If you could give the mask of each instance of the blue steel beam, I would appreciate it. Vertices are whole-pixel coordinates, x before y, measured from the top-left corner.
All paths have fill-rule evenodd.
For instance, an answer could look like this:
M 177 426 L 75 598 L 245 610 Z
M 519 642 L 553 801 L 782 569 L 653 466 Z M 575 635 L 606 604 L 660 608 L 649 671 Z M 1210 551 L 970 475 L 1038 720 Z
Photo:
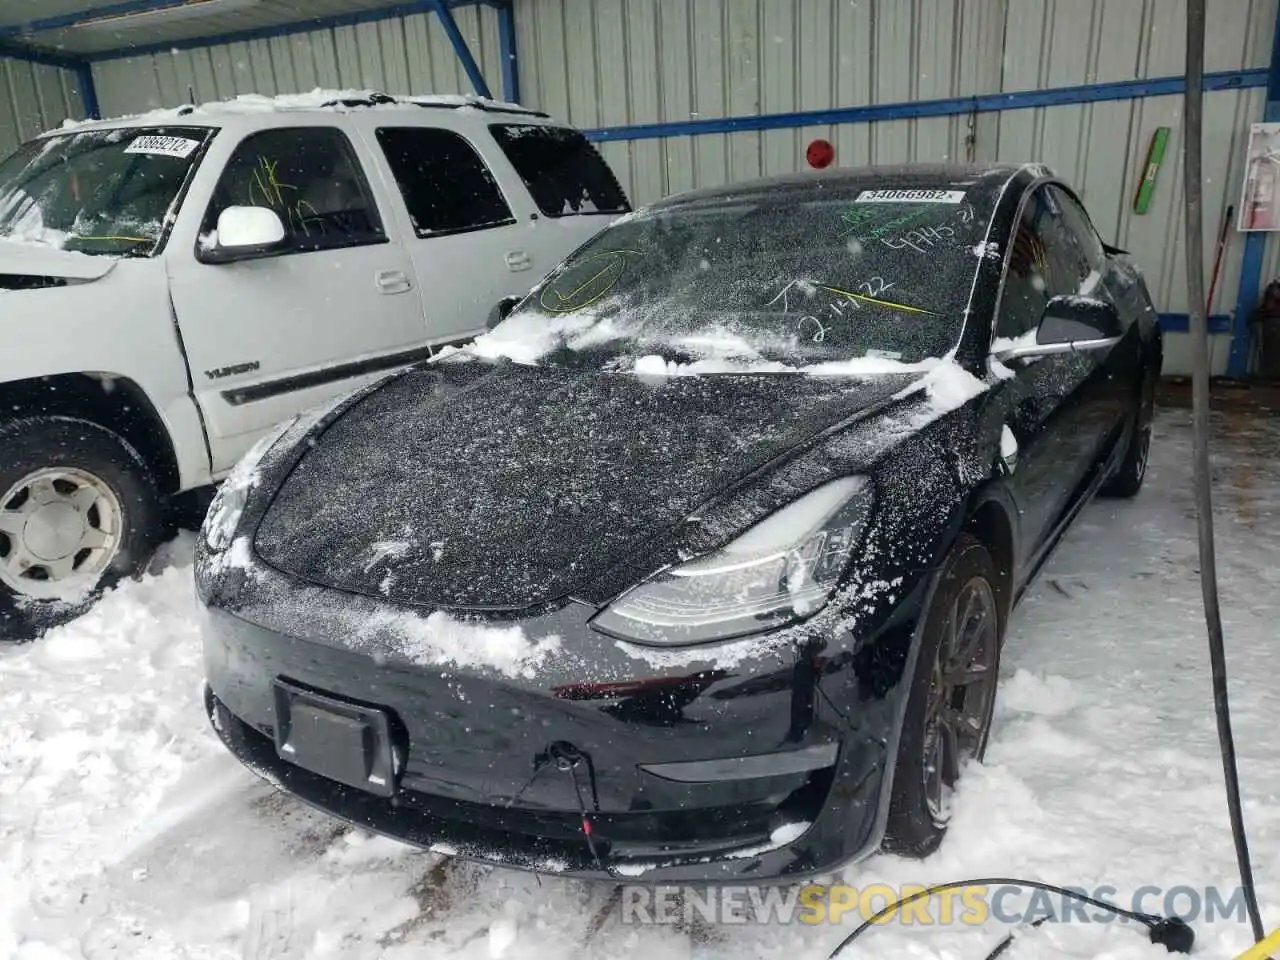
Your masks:
M 442 0 L 431 0 L 430 5 L 436 14 L 469 78 L 475 92 L 478 96 L 492 100 L 492 95 L 479 67 L 472 54 L 449 6 Z
M 16 37 L 47 31 L 61 30 L 83 22 L 133 14 L 151 13 L 168 8 L 183 5 L 182 0 L 122 0 L 117 3 L 92 9 L 76 11 L 71 13 L 32 20 L 24 23 L 0 27 L 0 36 Z
M 78 85 L 85 113 L 86 119 L 101 119 L 101 110 L 97 95 L 91 62 L 83 61 L 75 68 L 77 76 Z
M 83 58 L 90 61 L 121 59 L 158 53 L 287 36 L 323 29 L 363 24 L 430 12 L 435 9 L 434 0 L 402 0 L 389 6 L 211 35 L 193 37 L 142 45 L 136 45 L 103 52 L 84 54 Z M 65 29 L 76 24 L 111 14 L 144 13 L 175 6 L 175 0 L 129 0 L 123 3 L 55 18 L 48 18 L 14 26 L 0 27 L 0 37 L 26 37 L 40 32 Z M 446 5 L 452 9 L 484 4 L 493 5 L 489 0 L 447 0 Z
M 1250 323 L 1251 316 L 1260 301 L 1262 273 L 1268 236 L 1267 232 L 1250 231 L 1246 233 L 1239 285 L 1236 298 L 1233 337 L 1227 365 L 1227 376 L 1242 377 L 1248 373 L 1252 342 Z M 1263 122 L 1280 122 L 1280 11 L 1278 11 L 1273 36 L 1273 46 L 1265 85 L 1267 90 Z M 1247 213 L 1240 209 L 1237 214 L 1242 217 Z
M 0 57 L 22 60 L 28 62 L 70 70 L 78 70 L 86 61 L 46 50 L 40 47 L 17 43 L 0 38 Z
M 731 117 L 599 128 L 586 132 L 589 138 L 598 142 L 649 139 L 706 134 L 725 133 L 968 114 L 972 112 L 991 112 L 1179 94 L 1185 87 L 1184 77 L 1175 76 L 1143 80 L 1102 83 L 1047 89 L 790 113 Z M 1268 83 L 1268 70 L 1252 69 L 1205 74 L 1204 89 L 1210 91 L 1263 87 Z
M 498 24 L 502 69 L 503 99 L 510 103 L 520 103 L 519 73 L 513 0 L 496 5 Z
M 122 0 L 113 4 L 51 17 L 41 18 L 18 24 L 0 26 L 0 37 L 23 37 L 42 32 L 61 30 L 86 22 L 138 14 L 154 13 L 170 8 L 188 5 L 199 6 L 199 3 L 189 4 L 184 0 Z M 449 0 L 449 6 L 458 7 L 487 2 L 487 0 Z M 420 0 L 416 3 L 400 3 L 398 7 L 416 7 L 418 12 L 433 5 L 425 0 Z M 358 13 L 381 14 L 385 11 L 375 10 Z

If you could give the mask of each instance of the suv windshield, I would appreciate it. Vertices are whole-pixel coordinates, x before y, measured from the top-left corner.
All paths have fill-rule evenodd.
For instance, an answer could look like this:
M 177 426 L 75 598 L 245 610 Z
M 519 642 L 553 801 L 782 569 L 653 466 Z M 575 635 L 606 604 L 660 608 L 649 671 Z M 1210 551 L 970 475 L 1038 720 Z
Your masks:
M 942 356 L 957 345 L 993 202 L 986 187 L 935 190 L 791 189 L 695 201 L 622 218 L 577 251 L 478 345 L 480 353 L 532 362 L 599 365 L 607 369 L 652 369 L 661 359 L 715 372 L 715 364 L 782 370 L 859 360 L 911 364 Z
M 93 254 L 148 256 L 155 251 L 175 201 L 211 131 L 206 128 L 167 127 L 91 131 L 55 136 L 28 143 L 0 164 L 0 238 L 30 242 Z

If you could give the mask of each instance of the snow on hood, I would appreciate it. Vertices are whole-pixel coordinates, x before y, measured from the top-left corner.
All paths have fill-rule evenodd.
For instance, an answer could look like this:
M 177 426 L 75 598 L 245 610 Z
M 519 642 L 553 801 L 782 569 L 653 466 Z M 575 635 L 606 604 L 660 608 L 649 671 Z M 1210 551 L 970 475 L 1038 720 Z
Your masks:
M 10 238 L 0 238 L 0 274 L 57 277 L 71 280 L 90 281 L 103 277 L 113 269 L 117 262 L 115 258 L 104 256 L 95 256 L 73 251 L 66 251 L 47 244 Z

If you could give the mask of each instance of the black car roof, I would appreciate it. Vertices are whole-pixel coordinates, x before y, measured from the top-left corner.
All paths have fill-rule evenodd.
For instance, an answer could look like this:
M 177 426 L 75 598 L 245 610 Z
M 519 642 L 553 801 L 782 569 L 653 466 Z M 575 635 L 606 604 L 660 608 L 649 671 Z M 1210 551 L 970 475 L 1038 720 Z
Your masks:
M 978 185 L 1000 187 L 1024 172 L 1032 180 L 1036 169 L 1032 164 L 912 164 L 838 168 L 763 178 L 745 182 L 693 190 L 671 196 L 651 205 L 649 209 L 668 209 L 689 204 L 713 203 L 718 200 L 742 200 L 757 196 L 828 189 L 843 192 L 864 189 L 927 189 L 968 188 Z

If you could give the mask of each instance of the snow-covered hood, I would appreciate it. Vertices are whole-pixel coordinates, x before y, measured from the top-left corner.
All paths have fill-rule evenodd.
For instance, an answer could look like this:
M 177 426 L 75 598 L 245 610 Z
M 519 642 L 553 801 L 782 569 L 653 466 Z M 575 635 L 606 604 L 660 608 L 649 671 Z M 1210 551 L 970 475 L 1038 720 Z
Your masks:
M 764 476 L 774 463 L 824 430 L 888 401 L 923 374 L 916 372 L 856 380 L 791 374 L 652 377 L 473 362 L 420 368 L 392 381 L 348 411 L 311 444 L 280 488 L 256 533 L 255 550 L 268 564 L 314 583 L 400 602 L 450 608 L 517 609 L 581 594 L 589 585 L 634 557 L 660 554 L 689 514 L 751 475 Z
M 90 255 L 78 252 L 62 250 L 51 246 L 0 239 L 0 275 L 44 277 L 84 282 L 100 279 L 115 267 L 117 260 L 112 257 Z

